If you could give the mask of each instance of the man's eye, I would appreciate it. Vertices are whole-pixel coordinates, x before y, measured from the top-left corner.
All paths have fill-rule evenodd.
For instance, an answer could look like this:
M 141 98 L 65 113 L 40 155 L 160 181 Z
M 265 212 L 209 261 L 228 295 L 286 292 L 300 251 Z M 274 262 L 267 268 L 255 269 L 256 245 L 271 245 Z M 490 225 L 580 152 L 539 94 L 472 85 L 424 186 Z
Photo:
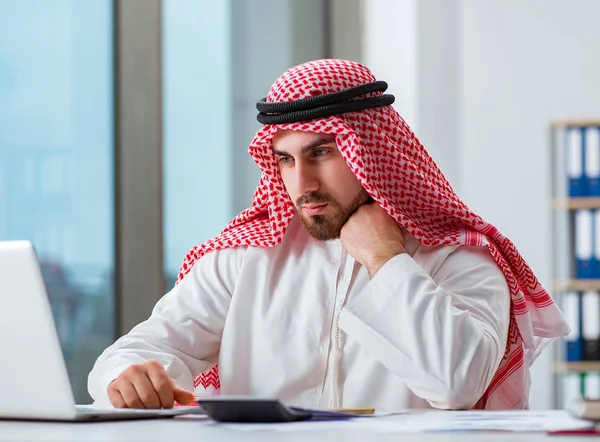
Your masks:
M 317 157 L 323 156 L 327 154 L 329 152 L 325 149 L 317 149 L 313 151 L 313 155 Z
M 292 158 L 290 157 L 280 157 L 278 161 L 281 164 L 289 164 L 291 162 Z

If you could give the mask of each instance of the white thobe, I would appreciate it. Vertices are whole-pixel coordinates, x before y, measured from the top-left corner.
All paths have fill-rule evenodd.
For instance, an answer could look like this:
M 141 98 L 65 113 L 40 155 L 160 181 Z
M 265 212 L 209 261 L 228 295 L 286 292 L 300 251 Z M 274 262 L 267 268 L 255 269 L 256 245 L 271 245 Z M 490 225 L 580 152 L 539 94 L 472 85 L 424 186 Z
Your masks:
M 382 410 L 398 410 L 411 406 L 411 397 L 422 398 L 435 408 L 470 408 L 479 400 L 489 384 L 503 356 L 509 323 L 510 295 L 506 280 L 486 247 L 454 246 L 424 246 L 408 234 L 406 240 L 407 253 L 391 258 L 371 279 L 367 270 L 346 252 L 340 240 L 324 242 L 313 239 L 298 220 L 293 219 L 281 244 L 271 248 L 240 247 L 208 253 L 195 263 L 189 274 L 157 303 L 150 317 L 106 349 L 96 362 L 88 381 L 89 392 L 98 404 L 108 404 L 107 387 L 127 366 L 153 359 L 162 363 L 168 374 L 192 392 L 194 377 L 218 363 L 222 394 L 251 395 L 263 398 L 278 398 L 288 404 L 314 408 L 370 407 Z

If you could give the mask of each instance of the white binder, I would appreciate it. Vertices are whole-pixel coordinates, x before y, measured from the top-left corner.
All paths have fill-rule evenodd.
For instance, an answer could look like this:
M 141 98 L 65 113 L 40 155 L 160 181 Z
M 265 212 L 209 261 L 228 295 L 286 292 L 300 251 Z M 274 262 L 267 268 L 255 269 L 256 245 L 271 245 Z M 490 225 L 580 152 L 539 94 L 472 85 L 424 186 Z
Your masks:
M 593 241 L 593 231 L 594 219 L 592 210 L 583 209 L 575 211 L 575 221 L 574 225 L 575 229 L 575 246 L 576 268 L 576 276 L 579 278 L 592 278 L 592 268 L 591 268 L 594 244 Z
M 584 172 L 586 184 L 585 187 L 587 191 L 585 195 L 592 196 L 600 196 L 600 135 L 598 127 L 590 127 L 585 129 L 585 159 Z

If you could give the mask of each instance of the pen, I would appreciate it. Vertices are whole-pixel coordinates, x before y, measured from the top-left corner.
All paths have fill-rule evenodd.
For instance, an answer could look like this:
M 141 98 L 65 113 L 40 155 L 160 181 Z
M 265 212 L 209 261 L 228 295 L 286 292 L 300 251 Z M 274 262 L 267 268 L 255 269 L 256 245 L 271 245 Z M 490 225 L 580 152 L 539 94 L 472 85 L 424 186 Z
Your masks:
M 356 414 L 374 414 L 375 410 L 374 408 L 336 408 L 334 409 L 328 409 L 327 411 L 341 412 L 345 413 Z

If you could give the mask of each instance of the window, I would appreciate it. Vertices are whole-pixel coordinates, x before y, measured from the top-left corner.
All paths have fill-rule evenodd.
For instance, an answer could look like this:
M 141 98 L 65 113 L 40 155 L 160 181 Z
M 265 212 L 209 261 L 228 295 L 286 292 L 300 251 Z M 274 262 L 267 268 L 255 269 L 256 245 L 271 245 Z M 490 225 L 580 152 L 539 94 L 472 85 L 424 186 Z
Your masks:
M 76 0 L 21 0 L 0 2 L 0 240 L 25 239 L 32 241 L 38 253 L 56 324 L 77 402 L 88 403 L 87 376 L 97 356 L 114 338 L 114 301 L 113 278 L 114 268 L 113 109 L 112 2 L 107 0 L 82 1 Z

